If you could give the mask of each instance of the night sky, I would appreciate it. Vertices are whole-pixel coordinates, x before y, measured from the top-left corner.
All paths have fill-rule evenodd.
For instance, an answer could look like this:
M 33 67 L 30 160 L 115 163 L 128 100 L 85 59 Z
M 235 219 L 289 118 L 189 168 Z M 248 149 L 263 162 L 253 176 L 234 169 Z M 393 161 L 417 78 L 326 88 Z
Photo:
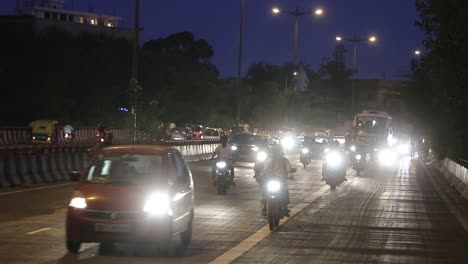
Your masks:
M 248 66 L 253 62 L 261 61 L 278 64 L 292 61 L 292 55 L 294 18 L 287 14 L 272 16 L 271 7 L 278 6 L 285 10 L 293 10 L 298 6 L 300 10 L 312 10 L 316 7 L 321 7 L 326 11 L 323 17 L 304 16 L 299 19 L 299 60 L 317 69 L 323 57 L 331 56 L 337 33 L 347 37 L 355 34 L 360 37 L 366 37 L 371 33 L 377 35 L 379 39 L 378 43 L 373 45 L 361 43 L 358 48 L 358 65 L 359 77 L 370 78 L 402 79 L 404 74 L 409 72 L 409 63 L 413 56 L 414 49 L 422 47 L 423 32 L 414 26 L 417 14 L 413 0 L 324 0 L 318 1 L 296 0 L 246 0 L 243 65 L 244 74 Z M 237 71 L 237 59 L 240 4 L 240 0 L 140 0 L 141 10 L 142 41 L 167 36 L 175 32 L 190 31 L 194 33 L 196 38 L 204 38 L 212 45 L 215 51 L 213 61 L 218 67 L 222 77 L 235 76 Z M 132 27 L 132 0 L 65 0 L 67 7 L 86 12 L 92 7 L 96 13 L 114 14 L 122 17 L 121 26 Z M 1 0 L 0 13 L 12 14 L 16 0 Z M 347 43 L 346 65 L 352 66 L 352 53 L 351 44 Z

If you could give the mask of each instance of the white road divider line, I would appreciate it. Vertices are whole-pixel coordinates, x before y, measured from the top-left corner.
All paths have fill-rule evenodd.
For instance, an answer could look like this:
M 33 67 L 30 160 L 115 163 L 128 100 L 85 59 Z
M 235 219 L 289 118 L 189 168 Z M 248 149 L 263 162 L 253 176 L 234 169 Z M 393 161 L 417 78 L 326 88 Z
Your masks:
M 39 190 L 44 189 L 54 188 L 56 187 L 65 186 L 69 185 L 76 184 L 75 182 L 68 182 L 70 183 L 58 184 L 47 186 L 40 187 L 27 189 L 14 191 L 0 193 L 0 196 L 8 195 L 10 194 L 21 193 L 26 192 Z
M 31 235 L 41 232 L 46 231 L 52 229 L 50 228 L 46 227 L 48 228 L 44 228 L 37 230 L 26 233 L 27 235 Z
M 223 254 L 212 261 L 208 264 L 226 264 L 232 262 L 252 248 L 267 237 L 272 233 L 269 229 L 269 225 L 267 224 L 256 232 L 244 240 L 234 247 L 230 249 Z M 331 188 L 327 185 L 326 185 L 320 189 L 316 192 L 306 198 L 300 203 L 294 206 L 291 210 L 290 217 L 281 220 L 279 226 L 283 225 L 289 220 L 299 213 L 316 200 L 325 192 Z

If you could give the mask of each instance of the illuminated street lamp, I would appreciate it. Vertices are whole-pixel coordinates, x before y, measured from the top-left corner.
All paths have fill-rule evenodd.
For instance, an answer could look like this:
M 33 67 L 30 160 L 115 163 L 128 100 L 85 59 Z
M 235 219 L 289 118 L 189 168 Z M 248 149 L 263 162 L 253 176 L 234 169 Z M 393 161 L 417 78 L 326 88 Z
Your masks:
M 421 51 L 419 50 L 415 50 L 414 53 L 414 55 L 418 56 L 421 55 Z
M 356 111 L 355 106 L 355 91 L 357 67 L 357 44 L 363 42 L 376 43 L 377 41 L 377 37 L 373 35 L 371 35 L 367 38 L 359 38 L 355 36 L 352 38 L 346 38 L 338 35 L 335 39 L 339 42 L 346 41 L 350 41 L 353 45 L 353 69 L 352 90 L 352 112 L 353 116 L 355 112 Z
M 297 53 L 298 43 L 298 35 L 299 17 L 303 16 L 304 15 L 310 15 L 321 16 L 324 14 L 324 10 L 320 8 L 317 8 L 313 11 L 300 11 L 296 6 L 296 9 L 292 11 L 283 12 L 293 16 L 294 16 L 295 20 L 294 32 L 294 36 L 293 57 L 293 67 L 294 75 L 297 75 L 296 68 Z M 272 13 L 276 15 L 283 13 L 281 9 L 277 7 L 272 8 Z

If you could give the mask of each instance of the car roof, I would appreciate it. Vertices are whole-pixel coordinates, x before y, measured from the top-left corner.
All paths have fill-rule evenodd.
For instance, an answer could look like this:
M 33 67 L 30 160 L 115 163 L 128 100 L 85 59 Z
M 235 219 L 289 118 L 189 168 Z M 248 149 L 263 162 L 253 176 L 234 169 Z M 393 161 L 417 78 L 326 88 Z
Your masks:
M 172 151 L 176 150 L 176 149 L 169 147 L 165 146 L 145 145 L 138 145 L 134 144 L 136 145 L 116 145 L 104 148 L 101 152 L 102 153 L 146 153 L 150 154 L 163 155 L 167 154 Z

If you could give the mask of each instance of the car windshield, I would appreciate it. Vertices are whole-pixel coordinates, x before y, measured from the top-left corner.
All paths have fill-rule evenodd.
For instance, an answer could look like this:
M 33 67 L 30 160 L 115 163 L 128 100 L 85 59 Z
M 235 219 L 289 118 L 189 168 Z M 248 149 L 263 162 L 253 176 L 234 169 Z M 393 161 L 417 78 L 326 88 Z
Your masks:
M 90 167 L 87 173 L 86 182 L 96 184 L 147 184 L 161 180 L 162 176 L 163 157 L 161 155 L 147 154 L 123 153 L 108 153 L 99 156 Z
M 232 139 L 232 143 L 235 144 L 243 144 L 250 145 L 262 143 L 261 140 L 262 139 L 258 136 L 252 135 L 237 135 Z

